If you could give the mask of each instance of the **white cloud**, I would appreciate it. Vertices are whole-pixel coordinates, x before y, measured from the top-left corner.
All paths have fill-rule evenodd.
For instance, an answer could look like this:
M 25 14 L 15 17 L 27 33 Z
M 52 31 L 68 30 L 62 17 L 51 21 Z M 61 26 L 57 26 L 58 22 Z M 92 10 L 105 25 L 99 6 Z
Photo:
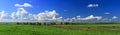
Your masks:
M 57 18 L 59 20 L 60 19 L 61 21 L 63 17 L 62 16 Z
M 76 19 L 79 20 L 91 20 L 95 19 L 99 20 L 103 18 L 100 16 L 95 16 L 91 15 L 89 16 L 84 18 L 80 18 L 80 17 Z
M 32 21 L 36 20 L 34 21 L 47 21 L 45 20 L 50 21 L 59 21 L 62 22 L 60 21 L 70 22 L 76 20 L 74 21 L 79 20 L 83 21 L 92 20 L 100 20 L 104 17 L 100 16 L 96 16 L 92 15 L 85 17 L 82 18 L 81 16 L 71 17 L 73 18 L 68 18 L 64 19 L 64 17 L 60 16 L 59 18 L 59 15 L 55 10 L 49 11 L 46 10 L 46 11 L 38 13 L 39 14 L 32 14 L 26 11 L 23 7 L 31 7 L 33 6 L 28 3 L 24 3 L 23 5 L 17 4 L 14 5 L 18 7 L 18 8 L 16 12 L 12 12 L 10 16 L 8 16 L 9 14 L 4 11 L 4 10 L 0 12 L 0 20 L 4 19 L 4 20 L 9 21 L 11 21 L 11 20 L 12 19 L 13 19 L 12 21 L 18 21 L 22 20 L 20 21 L 30 21 L 28 20 Z M 98 4 L 89 4 L 88 7 L 98 7 Z M 109 20 L 115 19 L 119 18 L 117 16 L 113 16 L 112 19 Z M 11 19 L 8 19 L 9 18 L 3 19 L 6 17 L 7 17 L 11 18 Z M 104 13 L 107 14 L 111 14 L 108 12 Z M 107 20 L 105 19 L 104 19 L 105 21 Z
M 6 17 L 8 13 L 4 13 L 6 12 L 4 10 L 0 12 L 0 21 L 2 18 L 3 20 L 5 16 Z
M 111 22 L 118 21 L 117 18 L 119 17 L 115 16 L 111 17 L 113 18 L 104 18 L 100 21 L 105 22 Z
M 13 12 L 11 15 L 12 20 L 13 19 L 17 19 L 24 20 L 24 19 L 33 20 L 43 21 L 48 20 L 62 20 L 62 17 L 58 17 L 57 19 L 58 12 L 57 14 L 55 10 L 51 11 L 47 11 L 47 10 L 44 12 L 43 12 L 36 14 L 31 14 L 26 11 L 23 7 L 29 7 L 33 6 L 27 3 L 22 4 L 24 5 L 16 4 L 14 5 L 19 7 L 21 8 L 18 8 L 17 12 Z
M 36 17 L 37 19 L 36 15 L 32 14 L 28 14 L 28 19 L 31 20 L 35 20 Z
M 28 12 L 23 8 L 18 8 L 17 12 L 12 12 L 11 14 L 11 18 L 14 19 L 18 19 L 22 20 L 28 18 L 24 16 L 27 16 Z
M 49 11 L 47 11 L 37 14 L 37 20 L 56 20 L 57 18 L 55 17 L 59 14 L 55 12 L 57 11 L 54 10 L 52 11 L 47 12 Z M 62 18 L 61 16 L 60 18 Z
M 105 12 L 104 14 L 111 14 L 109 12 Z
M 112 19 L 117 19 L 118 17 L 117 16 L 113 16 Z
M 11 14 L 11 18 L 14 19 L 15 19 L 15 14 L 17 13 L 13 12 Z
M 82 18 L 83 17 L 77 16 L 72 18 L 68 18 L 64 19 L 64 22 L 68 22 L 77 21 L 84 21 L 95 20 L 101 20 L 102 18 L 102 16 L 96 16 L 90 15 L 90 16 Z
M 81 16 L 76 16 L 78 18 Z
M 23 5 L 19 4 L 16 4 L 13 6 L 18 7 L 32 7 L 32 5 L 28 3 L 24 3 Z
M 28 22 L 30 20 L 31 21 L 31 20 L 34 21 L 35 20 L 35 21 L 46 21 L 47 20 L 47 21 L 58 21 L 61 22 L 64 21 L 64 22 L 72 22 L 72 21 L 77 21 L 78 20 L 79 21 L 80 20 L 80 21 L 88 21 L 88 20 L 100 20 L 103 21 L 103 22 L 106 21 L 107 22 L 107 21 L 112 21 L 113 19 L 117 19 L 118 17 L 117 16 L 113 16 L 112 19 L 108 19 L 108 18 L 102 20 L 103 17 L 102 16 L 94 16 L 94 15 L 92 15 L 82 18 L 81 16 L 77 16 L 72 18 L 67 18 L 67 19 L 64 19 L 62 16 L 58 17 L 59 16 L 57 12 L 54 10 L 53 11 L 45 11 L 45 12 L 42 12 L 37 14 L 31 14 L 24 9 L 24 8 L 18 8 L 18 10 L 16 12 L 13 12 L 11 13 L 11 18 L 14 19 L 13 21 L 19 21 L 22 20 L 22 21 L 26 21 L 26 18 Z M 2 19 L 8 15 L 8 13 L 5 13 L 4 9 L 2 12 L 0 12 L 0 19 Z M 7 19 L 4 19 L 4 20 L 7 20 L 8 21 Z M 10 20 L 10 19 L 9 20 Z
M 88 4 L 87 8 L 88 7 L 98 7 L 100 5 L 96 4 Z
M 63 21 L 62 18 L 64 17 L 60 16 L 62 17 L 59 17 L 58 16 L 57 21 L 62 22 Z
M 100 21 L 104 22 L 111 22 L 113 20 L 111 19 L 105 18 Z
M 71 18 L 67 18 L 63 20 L 65 21 L 63 22 L 70 22 Z

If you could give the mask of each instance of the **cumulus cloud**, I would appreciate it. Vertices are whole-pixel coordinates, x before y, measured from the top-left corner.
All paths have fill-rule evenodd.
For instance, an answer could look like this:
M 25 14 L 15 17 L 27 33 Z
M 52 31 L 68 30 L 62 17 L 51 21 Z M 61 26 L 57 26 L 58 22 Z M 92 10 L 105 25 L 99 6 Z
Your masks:
M 118 17 L 117 16 L 113 16 L 112 19 L 117 19 Z
M 57 21 L 62 22 L 63 21 L 63 17 L 61 17 L 63 16 L 59 17 L 58 16 Z
M 111 22 L 112 20 L 113 19 L 105 18 L 100 21 L 105 22 Z
M 87 8 L 88 7 L 98 7 L 100 5 L 96 4 L 88 4 Z
M 11 18 L 14 19 L 22 19 L 20 20 L 25 19 L 28 17 L 26 17 L 28 13 L 24 8 L 19 8 L 18 7 L 17 12 L 12 12 L 11 14 Z
M 111 14 L 109 12 L 105 12 L 104 14 Z
M 64 22 L 68 22 L 77 21 L 84 21 L 95 20 L 101 20 L 102 18 L 102 16 L 98 16 L 90 15 L 91 16 L 83 17 L 85 18 L 78 16 L 72 18 L 68 18 L 64 19 Z
M 28 3 L 24 3 L 23 5 L 21 4 L 16 4 L 13 6 L 18 7 L 32 7 L 32 5 Z
M 93 20 L 100 20 L 104 17 L 100 16 L 98 16 L 90 15 L 86 17 L 77 16 L 70 18 L 71 17 L 67 18 L 63 18 L 65 17 L 59 15 L 55 10 L 49 11 L 46 10 L 46 11 L 38 13 L 39 14 L 32 14 L 28 12 L 23 8 L 26 7 L 32 7 L 32 5 L 28 3 L 24 3 L 23 5 L 19 4 L 15 4 L 16 7 L 18 7 L 17 11 L 11 13 L 10 16 L 8 16 L 9 14 L 4 11 L 4 10 L 0 12 L 0 20 L 2 20 L 3 19 L 8 21 L 12 19 L 14 20 L 12 21 L 21 21 L 19 20 L 24 21 L 30 21 L 28 20 L 33 21 L 57 21 L 62 22 L 62 21 L 67 22 L 78 21 L 76 20 L 80 21 L 78 20 L 82 21 Z M 96 4 L 89 4 L 88 7 L 97 7 L 100 5 Z M 117 16 L 113 16 L 111 20 L 113 19 L 117 19 L 118 17 Z M 12 18 L 8 20 L 8 18 L 4 19 L 5 17 L 7 17 Z M 108 12 L 104 13 L 107 14 L 111 14 Z M 105 19 L 104 19 L 105 21 L 107 20 Z
M 81 16 L 76 16 L 78 18 Z
M 67 18 L 63 20 L 65 21 L 63 22 L 70 22 L 71 18 Z
M 59 14 L 55 12 L 57 11 L 54 10 L 49 12 L 48 11 L 37 14 L 37 20 L 56 20 L 57 18 L 55 17 Z
M 16 12 L 12 12 L 11 14 L 11 18 L 14 19 L 15 19 L 15 16 Z
M 0 21 L 2 18 L 3 20 L 5 16 L 6 17 L 8 13 L 4 13 L 6 12 L 4 10 L 0 12 Z
M 23 5 L 17 4 L 14 5 L 17 7 L 18 7 L 17 12 L 13 12 L 11 15 L 12 20 L 13 19 L 15 19 L 19 20 L 17 19 L 22 20 L 27 20 L 25 19 L 30 20 L 34 20 L 41 21 L 45 21 L 48 20 L 46 21 L 53 20 L 62 20 L 62 15 L 61 17 L 57 17 L 58 15 L 58 14 L 55 10 L 51 11 L 47 11 L 47 10 L 44 12 L 43 12 L 36 14 L 32 14 L 27 12 L 23 7 L 31 7 L 33 6 L 28 3 L 24 3 Z
M 30 14 L 30 12 L 28 15 L 28 19 L 31 20 L 35 20 L 35 18 L 37 18 L 35 14 Z
M 47 11 L 36 14 L 31 14 L 27 12 L 24 8 L 18 8 L 17 12 L 13 12 L 11 15 L 12 19 L 21 20 L 26 20 L 24 19 L 31 20 L 39 20 L 37 21 L 41 20 L 39 21 L 52 20 L 59 20 L 63 17 L 60 17 L 56 18 L 57 14 L 58 15 L 55 10 L 51 11 Z
M 16 12 L 12 12 L 11 14 L 11 18 L 16 20 L 17 19 L 21 20 L 21 21 L 25 19 L 28 19 L 28 15 L 29 17 L 28 12 L 23 8 L 26 7 L 32 7 L 32 5 L 28 3 L 23 3 L 25 4 L 16 4 L 13 6 L 18 7 L 17 11 Z
M 39 12 L 41 13 L 35 14 L 31 14 L 28 12 L 23 8 L 17 8 L 19 9 L 15 12 L 12 12 L 11 14 L 11 18 L 15 20 L 13 21 L 21 21 L 19 20 L 25 21 L 27 19 L 28 22 L 30 20 L 35 21 L 33 20 L 38 21 L 56 21 L 63 22 L 61 21 L 67 22 L 78 21 L 82 21 L 95 20 L 107 21 L 111 21 L 111 20 L 119 18 L 117 16 L 113 16 L 112 19 L 109 20 L 105 19 L 102 20 L 103 17 L 102 16 L 98 16 L 90 15 L 86 17 L 76 16 L 77 17 L 68 18 L 64 19 L 62 16 L 58 17 L 59 15 L 55 10 L 49 11 Z M 0 12 L 0 19 L 2 19 L 8 15 L 8 12 L 7 14 L 4 10 Z M 5 20 L 6 20 L 6 19 L 5 18 Z M 7 19 L 7 21 L 8 21 L 8 20 Z
M 79 20 L 91 20 L 95 19 L 99 20 L 103 18 L 100 16 L 96 16 L 90 15 L 90 16 L 83 18 L 80 17 L 76 19 Z

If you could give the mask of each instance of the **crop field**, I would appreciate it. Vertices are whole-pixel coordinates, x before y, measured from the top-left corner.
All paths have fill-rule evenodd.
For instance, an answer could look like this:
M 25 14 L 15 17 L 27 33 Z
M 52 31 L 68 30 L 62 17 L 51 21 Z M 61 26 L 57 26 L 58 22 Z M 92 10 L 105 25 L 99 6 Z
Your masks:
M 71 24 L 73 23 L 69 24 L 60 24 L 58 23 L 54 24 L 54 23 L 50 25 L 51 24 L 45 23 L 47 24 L 42 23 L 44 24 L 40 23 L 42 24 L 34 24 L 30 23 L 32 24 L 28 23 L 27 24 L 25 23 L 22 24 L 21 22 L 21 24 L 17 23 L 1 23 L 0 26 L 0 35 L 120 35 L 120 24 L 118 23 L 100 23 L 102 24 L 98 23 L 88 23 L 84 24 L 86 23 L 83 23 L 79 24 L 81 23 L 77 24 Z

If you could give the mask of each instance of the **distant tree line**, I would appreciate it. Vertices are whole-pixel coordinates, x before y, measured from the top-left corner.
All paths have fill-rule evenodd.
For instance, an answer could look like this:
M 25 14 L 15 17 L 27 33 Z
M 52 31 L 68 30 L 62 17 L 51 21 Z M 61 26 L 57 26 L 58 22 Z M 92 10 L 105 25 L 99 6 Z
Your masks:
M 88 22 L 80 23 L 68 22 L 17 22 L 18 25 L 72 25 L 85 24 L 117 24 L 115 23 L 111 23 L 113 22 L 107 23 L 102 22 L 96 23 L 92 23 Z
M 66 22 L 58 22 L 60 23 L 54 22 L 17 22 L 18 25 L 68 25 L 72 24 L 73 25 L 78 24 L 80 23 L 76 23 Z

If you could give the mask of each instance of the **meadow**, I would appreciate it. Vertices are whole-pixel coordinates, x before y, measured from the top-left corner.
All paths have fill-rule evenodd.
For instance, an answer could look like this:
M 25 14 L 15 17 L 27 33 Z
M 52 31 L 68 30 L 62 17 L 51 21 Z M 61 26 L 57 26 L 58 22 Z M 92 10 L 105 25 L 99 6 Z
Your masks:
M 120 24 L 118 23 L 53 23 L 47 22 L 49 23 L 1 23 L 0 26 L 0 35 L 120 35 Z

